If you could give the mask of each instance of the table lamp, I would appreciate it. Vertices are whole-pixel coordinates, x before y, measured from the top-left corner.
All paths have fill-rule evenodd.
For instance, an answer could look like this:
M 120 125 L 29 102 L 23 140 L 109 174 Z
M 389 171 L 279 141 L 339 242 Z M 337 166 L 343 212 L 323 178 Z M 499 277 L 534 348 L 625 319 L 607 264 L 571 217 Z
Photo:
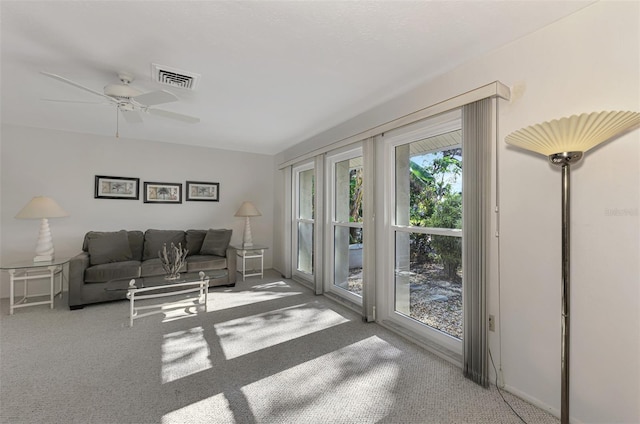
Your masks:
M 506 143 L 547 156 L 550 163 L 562 168 L 562 192 L 561 196 L 562 212 L 562 257 L 561 264 L 562 286 L 561 337 L 561 424 L 569 424 L 569 384 L 570 276 L 570 165 L 578 162 L 588 150 L 640 124 L 640 113 L 613 111 L 576 115 L 538 124 L 521 129 L 506 136 Z
M 52 261 L 54 257 L 54 249 L 51 232 L 48 222 L 48 218 L 66 217 L 70 214 L 65 211 L 51 198 L 43 196 L 35 196 L 14 218 L 23 219 L 41 219 L 41 223 L 39 235 L 37 242 L 34 262 L 41 262 Z
M 245 225 L 243 237 L 243 247 L 249 247 L 253 246 L 252 239 L 250 223 L 250 217 L 255 216 L 261 216 L 261 214 L 255 206 L 250 202 L 244 201 L 234 216 L 239 217 L 245 217 Z

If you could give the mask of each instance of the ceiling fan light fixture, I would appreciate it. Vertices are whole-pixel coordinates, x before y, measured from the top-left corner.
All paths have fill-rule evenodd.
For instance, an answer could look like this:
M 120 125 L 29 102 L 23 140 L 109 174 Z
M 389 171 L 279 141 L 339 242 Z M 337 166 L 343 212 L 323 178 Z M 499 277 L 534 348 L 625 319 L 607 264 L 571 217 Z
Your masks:
M 130 103 L 126 102 L 121 102 L 118 104 L 118 108 L 122 111 L 134 111 L 135 109 L 134 105 Z
M 104 93 L 108 96 L 118 98 L 129 99 L 136 96 L 142 94 L 142 92 L 128 85 L 120 84 L 109 84 L 104 87 Z

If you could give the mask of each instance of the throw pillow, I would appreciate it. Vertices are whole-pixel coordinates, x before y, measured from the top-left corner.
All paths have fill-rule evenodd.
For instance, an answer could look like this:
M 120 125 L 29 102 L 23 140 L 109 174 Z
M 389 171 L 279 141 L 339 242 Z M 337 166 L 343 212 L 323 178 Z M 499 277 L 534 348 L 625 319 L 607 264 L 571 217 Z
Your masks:
M 232 230 L 222 229 L 209 229 L 204 239 L 200 252 L 203 255 L 214 255 L 224 257 L 226 256 L 226 251 L 231 239 L 232 234 Z
M 144 243 L 144 233 L 141 231 L 134 230 L 136 231 L 127 231 L 129 239 L 129 244 L 131 249 L 133 260 L 141 261 L 142 259 Z
M 176 246 L 181 245 L 185 248 L 185 233 L 181 230 L 160 230 L 150 229 L 145 232 L 145 236 L 143 256 L 143 260 L 146 260 L 158 258 L 159 253 L 162 249 L 165 243 L 168 249 L 172 243 Z
M 90 262 L 91 266 L 109 263 L 127 261 L 133 258 L 129 243 L 128 235 L 125 229 L 117 232 L 111 232 L 95 233 L 88 236 L 88 250 L 90 257 Z
M 200 254 L 200 251 L 205 237 L 207 233 L 207 230 L 186 230 L 186 247 L 188 250 L 188 256 Z

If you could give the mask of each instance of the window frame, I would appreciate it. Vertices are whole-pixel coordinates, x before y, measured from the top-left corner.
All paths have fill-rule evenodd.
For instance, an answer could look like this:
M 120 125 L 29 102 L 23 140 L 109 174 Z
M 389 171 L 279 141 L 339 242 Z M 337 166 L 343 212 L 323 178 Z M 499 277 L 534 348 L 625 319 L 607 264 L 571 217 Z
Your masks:
M 342 149 L 327 154 L 326 159 L 326 185 L 327 189 L 325 195 L 327 210 L 325 226 L 325 244 L 326 248 L 325 255 L 325 273 L 324 290 L 346 299 L 358 305 L 362 306 L 363 302 L 363 296 L 357 295 L 335 285 L 335 227 L 350 228 L 360 228 L 364 233 L 364 216 L 362 222 L 345 222 L 336 220 L 336 178 L 335 165 L 340 162 L 360 157 L 363 159 L 363 169 L 364 167 L 364 156 L 362 143 L 358 142 L 346 147 L 348 150 Z M 363 281 L 363 294 L 366 289 Z M 365 248 L 363 238 L 363 253 Z M 363 267 L 363 279 L 364 281 L 364 265 Z M 366 185 L 366 180 L 363 181 L 363 185 Z M 366 179 L 366 173 L 364 177 Z
M 462 354 L 463 346 L 463 341 L 396 311 L 395 261 L 396 257 L 396 232 L 428 234 L 463 237 L 462 229 L 451 229 L 397 225 L 396 208 L 396 147 L 408 144 L 424 138 L 432 137 L 462 128 L 462 111 L 460 107 L 447 112 L 397 129 L 383 135 L 384 145 L 384 174 L 387 181 L 385 185 L 383 194 L 385 207 L 385 213 L 388 218 L 385 222 L 385 244 L 386 260 L 384 266 L 385 283 L 380 288 L 384 295 L 381 301 L 380 319 L 409 330 L 426 339 L 457 354 Z
M 315 258 L 315 252 L 316 222 L 317 210 L 315 207 L 317 193 L 313 193 L 314 213 L 312 218 L 300 218 L 300 174 L 305 171 L 314 170 L 314 187 L 316 182 L 315 165 L 314 161 L 308 161 L 292 167 L 292 178 L 293 182 L 292 187 L 292 214 L 291 251 L 292 277 L 308 283 L 313 284 L 314 282 L 317 265 Z M 313 229 L 314 240 L 311 253 L 312 257 L 312 271 L 310 274 L 299 269 L 299 223 L 311 224 Z

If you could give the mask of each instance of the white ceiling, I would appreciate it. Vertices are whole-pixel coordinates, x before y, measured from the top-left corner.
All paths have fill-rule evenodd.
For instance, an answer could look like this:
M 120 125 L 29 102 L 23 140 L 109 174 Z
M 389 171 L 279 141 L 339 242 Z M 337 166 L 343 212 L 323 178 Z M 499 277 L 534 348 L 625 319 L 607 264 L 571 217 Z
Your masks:
M 274 154 L 357 115 L 425 81 L 585 7 L 594 1 L 484 1 L 137 1 L 1 1 L 1 94 L 3 123 L 112 136 L 116 130 L 116 107 L 99 104 L 47 102 L 41 98 L 100 102 L 102 98 L 39 74 L 40 70 L 57 74 L 100 92 L 106 84 L 117 82 L 117 70 L 132 72 L 136 78 L 132 85 L 144 91 L 168 89 L 181 99 L 158 108 L 199 117 L 202 122 L 191 124 L 144 114 L 142 124 L 129 124 L 119 119 L 120 137 Z M 151 80 L 152 62 L 202 75 L 196 91 L 158 85 Z

